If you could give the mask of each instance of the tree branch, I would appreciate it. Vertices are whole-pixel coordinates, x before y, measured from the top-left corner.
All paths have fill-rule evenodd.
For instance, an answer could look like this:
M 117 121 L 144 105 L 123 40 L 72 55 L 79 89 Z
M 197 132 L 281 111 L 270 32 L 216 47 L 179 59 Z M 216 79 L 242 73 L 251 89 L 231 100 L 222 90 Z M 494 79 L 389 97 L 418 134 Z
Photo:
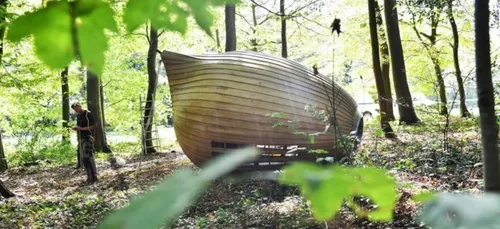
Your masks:
M 309 31 L 317 34 L 323 36 L 329 36 L 327 37 L 331 36 L 328 34 L 324 34 L 314 30 L 315 29 L 312 29 L 308 27 L 301 23 L 300 24 L 296 18 L 292 21 L 295 21 L 297 25 L 299 28 L 302 27 Z M 313 20 L 306 19 L 309 21 L 314 22 Z M 328 29 L 330 28 L 325 28 Z
M 432 41 L 432 36 L 427 34 L 423 32 L 417 32 L 420 34 L 431 41 Z M 414 29 L 416 29 L 416 25 L 414 25 Z
M 244 33 L 249 36 L 251 35 L 248 31 L 242 30 L 238 30 Z
M 273 17 L 269 14 L 268 14 L 265 19 L 258 23 L 258 25 L 261 25 Z
M 113 81 L 112 79 L 110 80 L 102 86 L 104 88 L 110 83 Z
M 125 100 L 123 97 L 122 99 L 118 101 L 111 104 L 107 105 L 107 107 L 111 107 Z
M 253 24 L 252 24 L 242 15 L 238 12 L 235 13 L 235 14 L 242 18 L 251 28 L 253 28 Z
M 293 15 L 307 7 L 308 7 L 320 1 L 321 0 L 317 0 L 310 2 L 310 3 L 303 6 L 294 11 L 293 11 L 288 15 Z
M 328 30 L 329 31 L 330 31 L 330 27 L 326 26 L 323 25 L 319 23 L 315 20 L 312 20 L 308 18 L 305 16 L 299 16 L 302 18 L 319 26 L 323 28 Z
M 146 23 L 146 30 L 145 34 L 146 32 L 146 37 L 149 45 L 151 45 L 151 40 L 149 36 L 149 32 L 148 23 Z
M 130 33 L 122 35 L 123 37 L 130 36 L 139 36 L 148 38 L 145 34 L 137 33 Z
M 266 7 L 258 3 L 254 0 L 251 0 L 252 3 L 261 8 L 262 8 L 270 13 L 275 15 L 278 16 L 285 16 L 280 14 L 281 13 L 277 13 L 273 11 L 272 11 Z
M 162 36 L 162 33 L 163 35 L 166 31 L 167 30 L 163 30 L 159 32 L 157 37 L 160 38 L 158 37 Z

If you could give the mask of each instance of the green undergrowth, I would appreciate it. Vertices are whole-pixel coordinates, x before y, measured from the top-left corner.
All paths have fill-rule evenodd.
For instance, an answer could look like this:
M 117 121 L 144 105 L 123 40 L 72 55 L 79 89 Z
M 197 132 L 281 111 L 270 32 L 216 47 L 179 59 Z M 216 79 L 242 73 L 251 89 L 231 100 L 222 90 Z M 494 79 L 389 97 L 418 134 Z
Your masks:
M 385 139 L 375 135 L 379 124 L 371 122 L 367 124 L 366 132 L 364 138 L 364 143 L 360 150 L 354 155 L 353 163 L 359 165 L 370 165 L 383 167 L 389 170 L 438 181 L 437 189 L 452 190 L 457 190 L 473 188 L 481 188 L 482 169 L 481 164 L 481 147 L 478 118 L 472 118 L 467 119 L 451 116 L 447 132 L 445 126 L 446 118 L 442 116 L 420 116 L 422 121 L 415 125 L 399 125 L 395 122 L 391 123 L 396 133 L 397 139 Z

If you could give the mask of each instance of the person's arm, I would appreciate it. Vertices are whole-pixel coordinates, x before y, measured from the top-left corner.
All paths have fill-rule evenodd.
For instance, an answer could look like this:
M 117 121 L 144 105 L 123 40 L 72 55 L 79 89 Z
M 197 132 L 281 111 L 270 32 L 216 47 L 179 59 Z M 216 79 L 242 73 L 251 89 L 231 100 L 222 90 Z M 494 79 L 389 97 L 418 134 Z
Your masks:
M 95 126 L 96 125 L 90 125 L 92 126 L 84 127 L 79 127 L 79 130 L 82 131 L 93 131 Z

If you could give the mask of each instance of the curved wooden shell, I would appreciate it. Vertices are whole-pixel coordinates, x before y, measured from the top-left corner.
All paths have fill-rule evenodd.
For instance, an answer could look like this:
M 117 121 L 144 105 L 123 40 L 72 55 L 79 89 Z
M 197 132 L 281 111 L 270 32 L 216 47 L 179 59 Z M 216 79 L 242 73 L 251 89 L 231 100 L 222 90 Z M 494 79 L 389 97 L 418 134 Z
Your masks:
M 191 56 L 165 51 L 161 55 L 165 65 L 172 97 L 174 117 L 174 126 L 178 141 L 184 152 L 193 163 L 199 166 L 218 153 L 225 153 L 228 149 L 245 145 L 264 146 L 281 150 L 281 157 L 292 146 L 311 146 L 312 148 L 329 150 L 333 149 L 334 141 L 332 135 L 323 135 L 316 138 L 312 147 L 307 137 L 294 134 L 286 127 L 271 127 L 278 121 L 270 119 L 265 115 L 275 112 L 284 112 L 291 119 L 297 117 L 300 121 L 301 130 L 309 133 L 325 131 L 325 124 L 313 117 L 304 109 L 306 105 L 315 105 L 320 109 L 325 109 L 330 102 L 327 91 L 331 93 L 332 81 L 320 75 L 315 76 L 311 70 L 290 60 L 254 52 L 233 52 L 196 56 Z M 355 100 L 344 90 L 335 84 L 337 115 L 341 134 L 348 134 L 357 129 L 360 118 Z

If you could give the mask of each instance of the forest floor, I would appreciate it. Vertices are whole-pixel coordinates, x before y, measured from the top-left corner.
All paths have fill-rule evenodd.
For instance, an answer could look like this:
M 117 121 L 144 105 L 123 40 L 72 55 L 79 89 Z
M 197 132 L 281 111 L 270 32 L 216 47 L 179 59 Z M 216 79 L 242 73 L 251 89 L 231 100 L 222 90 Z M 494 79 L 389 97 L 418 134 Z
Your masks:
M 223 180 L 214 182 L 202 195 L 174 224 L 173 228 L 424 228 L 417 220 L 418 205 L 408 197 L 426 190 L 444 192 L 479 193 L 482 186 L 482 174 L 479 129 L 477 119 L 465 119 L 453 118 L 450 123 L 447 141 L 448 149 L 444 150 L 443 137 L 444 119 L 423 118 L 423 123 L 415 126 L 393 125 L 398 138 L 391 140 L 376 137 L 376 127 L 367 124 L 362 145 L 349 160 L 350 164 L 379 166 L 386 169 L 398 180 L 398 191 L 402 194 L 394 213 L 394 220 L 390 223 L 375 223 L 354 215 L 348 208 L 344 208 L 334 219 L 327 222 L 317 222 L 313 219 L 306 200 L 301 197 L 298 188 L 290 186 L 281 186 L 277 181 L 267 180 L 244 180 L 236 183 Z M 98 167 L 100 182 L 92 185 L 85 185 L 84 171 L 72 169 L 71 165 L 18 167 L 1 174 L 0 178 L 17 196 L 13 198 L 0 200 L 0 228 L 92 228 L 112 210 L 125 205 L 131 198 L 149 190 L 165 176 L 182 167 L 195 168 L 177 147 L 166 152 L 148 156 L 125 156 L 127 164 L 119 168 L 112 166 L 106 156 L 99 156 Z

